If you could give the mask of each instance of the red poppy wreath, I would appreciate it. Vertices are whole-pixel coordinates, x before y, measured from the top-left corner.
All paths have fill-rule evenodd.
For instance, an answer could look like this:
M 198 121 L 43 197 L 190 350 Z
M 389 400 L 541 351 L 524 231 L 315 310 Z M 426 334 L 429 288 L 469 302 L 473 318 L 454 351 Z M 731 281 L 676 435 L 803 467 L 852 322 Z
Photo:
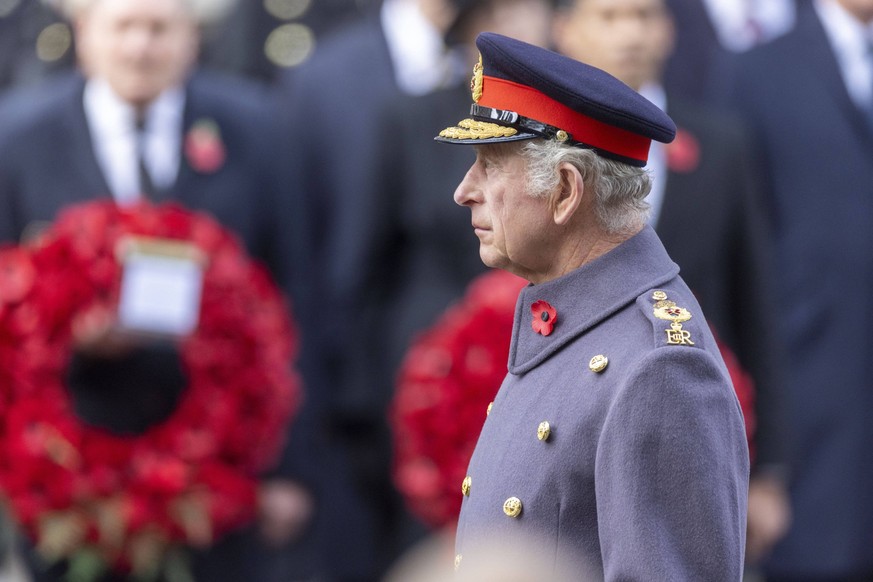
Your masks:
M 236 239 L 209 217 L 171 205 L 120 208 L 109 202 L 95 202 L 69 208 L 32 246 L 0 249 L 0 487 L 19 523 L 45 558 L 70 560 L 72 565 L 98 562 L 119 572 L 144 573 L 167 561 L 177 547 L 205 545 L 254 517 L 257 474 L 276 458 L 289 419 L 299 400 L 299 382 L 291 367 L 297 341 L 284 301 L 265 270 L 248 259 Z M 64 377 L 72 352 L 72 330 L 74 318 L 88 310 L 117 305 L 122 268 L 116 254 L 120 242 L 131 236 L 181 240 L 199 249 L 205 257 L 198 326 L 178 345 L 188 384 L 171 416 L 136 436 L 120 436 L 84 423 L 75 415 Z
M 427 524 L 434 528 L 453 526 L 457 519 L 462 500 L 462 489 L 468 465 L 488 409 L 506 374 L 515 306 L 519 291 L 527 282 L 504 271 L 492 271 L 474 280 L 463 298 L 447 310 L 433 326 L 421 334 L 411 346 L 400 369 L 391 415 L 394 447 L 394 482 L 410 509 Z M 751 440 L 754 429 L 754 386 L 737 359 L 725 345 L 719 343 L 746 420 L 747 436 Z M 537 327 L 543 322 L 556 321 L 556 309 L 541 300 L 532 307 L 534 331 L 548 335 L 552 326 Z M 539 313 L 548 313 L 548 319 L 538 318 Z
M 447 310 L 435 325 L 417 338 L 407 355 L 400 370 L 391 416 L 394 439 L 394 481 L 412 511 L 434 529 L 456 522 L 462 500 L 461 487 L 488 405 L 493 399 L 506 373 L 515 306 L 519 291 L 527 282 L 504 271 L 493 271 L 481 276 L 472 283 L 462 300 Z

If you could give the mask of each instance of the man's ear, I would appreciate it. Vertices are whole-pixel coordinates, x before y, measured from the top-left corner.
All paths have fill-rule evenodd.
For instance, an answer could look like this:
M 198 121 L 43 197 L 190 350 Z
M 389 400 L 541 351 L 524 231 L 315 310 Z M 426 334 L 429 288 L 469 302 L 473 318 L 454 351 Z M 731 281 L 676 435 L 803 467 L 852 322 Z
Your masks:
M 584 183 L 580 172 L 574 165 L 564 162 L 557 167 L 560 175 L 559 183 L 552 202 L 554 222 L 558 225 L 567 225 L 578 210 L 582 203 L 584 194 Z

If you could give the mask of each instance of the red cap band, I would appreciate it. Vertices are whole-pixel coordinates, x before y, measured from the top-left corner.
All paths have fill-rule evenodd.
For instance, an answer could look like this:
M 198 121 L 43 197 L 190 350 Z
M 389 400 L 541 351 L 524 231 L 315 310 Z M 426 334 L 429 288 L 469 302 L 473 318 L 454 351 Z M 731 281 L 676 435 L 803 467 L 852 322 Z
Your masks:
M 477 104 L 490 108 L 514 111 L 520 115 L 567 131 L 574 140 L 611 153 L 643 162 L 647 161 L 651 139 L 599 121 L 574 110 L 530 87 L 510 81 L 489 76 L 483 76 L 483 93 Z

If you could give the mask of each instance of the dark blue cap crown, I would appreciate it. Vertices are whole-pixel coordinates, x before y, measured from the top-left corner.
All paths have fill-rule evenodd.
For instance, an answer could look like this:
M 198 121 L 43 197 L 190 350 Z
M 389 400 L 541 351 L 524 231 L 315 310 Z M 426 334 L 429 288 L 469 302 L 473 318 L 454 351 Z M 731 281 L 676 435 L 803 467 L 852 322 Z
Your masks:
M 452 143 L 474 144 L 537 138 L 550 138 L 576 146 L 594 149 L 602 156 L 638 166 L 645 165 L 651 140 L 667 143 L 673 140 L 676 131 L 675 124 L 664 112 L 616 78 L 601 70 L 551 51 L 494 33 L 479 34 L 477 45 L 480 52 L 480 62 L 476 65 L 471 86 L 474 102 L 471 108 L 471 118 L 441 132 L 437 140 Z

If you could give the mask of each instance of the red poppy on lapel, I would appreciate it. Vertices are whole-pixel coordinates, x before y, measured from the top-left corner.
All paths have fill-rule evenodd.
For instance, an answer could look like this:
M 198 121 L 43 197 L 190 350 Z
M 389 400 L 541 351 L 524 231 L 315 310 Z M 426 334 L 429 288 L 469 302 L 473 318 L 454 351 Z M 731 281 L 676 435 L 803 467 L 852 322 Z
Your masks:
M 195 171 L 205 174 L 214 173 L 222 167 L 226 159 L 226 150 L 221 138 L 220 130 L 215 120 L 203 118 L 196 121 L 186 134 L 184 145 L 185 156 L 189 164 Z
M 698 167 L 700 160 L 700 146 L 696 137 L 688 131 L 678 127 L 674 141 L 666 146 L 667 166 L 670 171 L 678 173 L 688 173 L 693 171 Z
M 535 332 L 545 336 L 550 335 L 557 320 L 557 311 L 547 301 L 539 300 L 532 304 L 531 308 L 532 318 L 532 327 Z

